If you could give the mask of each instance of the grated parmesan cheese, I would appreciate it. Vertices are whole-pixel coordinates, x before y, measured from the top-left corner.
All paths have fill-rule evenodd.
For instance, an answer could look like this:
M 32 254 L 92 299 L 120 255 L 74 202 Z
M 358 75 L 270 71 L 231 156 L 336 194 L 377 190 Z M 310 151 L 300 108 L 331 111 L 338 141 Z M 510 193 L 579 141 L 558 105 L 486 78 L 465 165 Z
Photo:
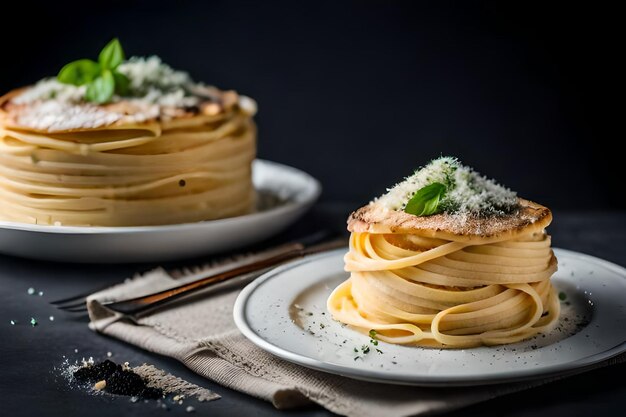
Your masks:
M 51 100 L 53 99 L 61 103 L 79 103 L 83 100 L 87 86 L 76 86 L 59 82 L 56 78 L 45 78 L 28 88 L 21 94 L 13 98 L 12 102 L 19 105 L 28 104 L 40 101 Z
M 129 78 L 131 95 L 139 97 L 148 102 L 170 107 L 189 107 L 197 105 L 200 101 L 198 97 L 189 93 L 197 86 L 187 72 L 175 70 L 165 63 L 157 56 L 148 57 L 132 57 L 118 67 L 118 71 Z
M 469 167 L 462 165 L 455 157 L 440 157 L 419 169 L 415 173 L 396 185 L 378 199 L 377 203 L 390 210 L 403 210 L 408 202 L 418 190 L 437 181 L 447 186 L 447 190 L 439 205 L 445 213 L 465 215 L 503 214 L 512 211 L 518 204 L 516 193 L 492 180 L 481 175 Z
M 181 88 L 194 83 L 187 72 L 175 70 L 163 62 L 158 56 L 142 57 L 133 56 L 119 66 L 118 71 L 127 76 L 130 80 L 130 90 L 138 93 L 142 92 L 151 87 L 157 87 L 162 90 Z
M 130 82 L 129 88 L 130 96 L 147 104 L 156 104 L 163 107 L 170 107 L 183 108 L 195 106 L 201 102 L 200 97 L 192 92 L 205 88 L 203 84 L 194 82 L 187 72 L 175 70 L 165 63 L 157 56 L 145 57 L 133 57 L 119 65 L 117 70 L 128 77 Z M 79 104 L 83 102 L 87 86 L 76 86 L 59 82 L 56 78 L 45 78 L 27 89 L 21 94 L 13 98 L 12 102 L 19 105 L 51 100 L 64 104 Z M 114 96 L 112 102 L 118 102 L 124 98 Z
M 95 128 L 112 124 L 124 117 L 124 115 L 116 112 L 107 111 L 93 105 L 80 105 L 61 102 L 57 100 L 48 100 L 46 101 L 36 102 L 30 106 L 27 111 L 17 113 L 16 121 L 19 125 L 31 127 L 40 130 L 57 131 L 81 128 Z

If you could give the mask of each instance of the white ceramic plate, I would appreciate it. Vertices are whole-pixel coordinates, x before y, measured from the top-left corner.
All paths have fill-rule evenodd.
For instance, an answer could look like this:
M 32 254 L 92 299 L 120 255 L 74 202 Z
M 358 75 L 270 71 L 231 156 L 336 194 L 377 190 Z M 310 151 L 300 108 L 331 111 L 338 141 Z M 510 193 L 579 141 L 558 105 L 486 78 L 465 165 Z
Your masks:
M 0 222 L 0 253 L 30 258 L 67 262 L 100 262 L 109 263 L 165 261 L 224 251 L 254 243 L 280 232 L 302 215 L 318 197 L 321 191 L 319 182 L 304 172 L 281 164 L 257 159 L 253 166 L 253 182 L 261 197 L 261 204 L 258 211 L 252 214 L 231 218 L 193 223 L 158 226 L 118 227 L 93 227 L 49 226 L 7 222 Z
M 237 299 L 234 310 L 236 324 L 246 337 L 263 349 L 286 360 L 315 369 L 358 379 L 397 384 L 432 386 L 453 386 L 491 384 L 573 372 L 626 351 L 626 269 L 594 257 L 561 249 L 554 249 L 559 261 L 559 270 L 553 278 L 554 286 L 566 295 L 558 327 L 550 334 L 512 345 L 466 349 L 434 349 L 392 345 L 381 342 L 375 347 L 368 337 L 332 320 L 325 307 L 327 298 L 331 291 L 349 275 L 343 271 L 343 256 L 346 250 L 337 250 L 285 265 L 269 272 L 246 287 Z

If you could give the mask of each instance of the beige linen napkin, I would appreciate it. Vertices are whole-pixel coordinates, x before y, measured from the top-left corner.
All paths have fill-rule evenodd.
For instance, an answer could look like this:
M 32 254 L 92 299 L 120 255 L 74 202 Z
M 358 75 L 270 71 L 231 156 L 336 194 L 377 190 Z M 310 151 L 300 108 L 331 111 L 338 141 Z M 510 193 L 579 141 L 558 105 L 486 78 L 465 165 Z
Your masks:
M 161 268 L 89 297 L 88 305 L 92 329 L 125 341 L 147 350 L 178 359 L 195 372 L 224 386 L 270 401 L 276 408 L 285 409 L 313 402 L 341 415 L 365 417 L 396 417 L 448 411 L 496 397 L 546 383 L 548 379 L 490 386 L 454 388 L 432 388 L 386 385 L 354 380 L 301 367 L 272 356 L 247 340 L 236 328 L 232 316 L 233 305 L 246 277 L 238 283 L 230 283 L 209 295 L 186 301 L 133 321 L 123 319 L 101 304 L 105 300 L 112 300 L 131 297 L 178 285 L 183 281 L 196 279 L 192 274 L 176 281 Z M 624 361 L 626 357 L 622 355 L 597 366 Z

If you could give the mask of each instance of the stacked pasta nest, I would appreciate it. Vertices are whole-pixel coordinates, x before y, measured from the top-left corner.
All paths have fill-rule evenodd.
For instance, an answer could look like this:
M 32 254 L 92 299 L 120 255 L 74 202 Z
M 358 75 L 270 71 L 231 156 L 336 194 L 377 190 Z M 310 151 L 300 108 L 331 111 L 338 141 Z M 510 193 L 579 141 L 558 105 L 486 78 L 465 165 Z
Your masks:
M 557 294 L 550 279 L 557 269 L 557 261 L 550 246 L 550 238 L 545 231 L 552 219 L 551 211 L 543 206 L 517 197 L 510 191 L 460 165 L 453 159 L 440 159 L 410 177 L 386 195 L 352 213 L 348 220 L 348 228 L 351 233 L 349 252 L 345 256 L 345 268 L 351 277 L 336 288 L 328 299 L 328 308 L 334 319 L 386 342 L 424 346 L 457 348 L 514 343 L 551 330 L 558 321 L 560 306 Z M 436 176 L 448 183 L 448 210 L 428 215 L 414 215 L 404 211 L 408 198 L 416 194 L 411 185 L 432 182 Z M 437 195 L 431 196 L 431 208 L 439 201 Z M 494 208 L 493 201 L 502 203 L 505 209 Z
M 138 98 L 119 99 L 108 104 L 78 103 L 52 98 L 33 100 L 29 97 L 35 86 L 9 93 L 0 100 L 0 220 L 51 225 L 132 226 L 191 222 L 239 215 L 253 210 L 255 197 L 251 173 L 251 164 L 255 156 L 256 130 L 252 117 L 256 110 L 255 102 L 232 91 L 221 91 L 212 87 L 202 87 L 192 105 L 169 105 L 157 104 Z

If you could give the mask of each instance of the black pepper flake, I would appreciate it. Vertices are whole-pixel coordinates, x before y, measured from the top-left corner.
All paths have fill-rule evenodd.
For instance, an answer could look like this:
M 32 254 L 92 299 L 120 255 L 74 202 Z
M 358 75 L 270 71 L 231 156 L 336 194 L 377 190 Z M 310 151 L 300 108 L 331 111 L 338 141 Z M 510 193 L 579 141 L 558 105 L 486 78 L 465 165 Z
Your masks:
M 179 180 L 179 183 L 178 183 L 180 187 L 185 187 L 186 185 L 186 181 L 183 179 Z
M 105 390 L 114 394 L 130 396 L 138 396 L 143 391 L 146 386 L 142 378 L 137 374 L 129 370 L 118 370 L 104 380 L 107 382 Z
M 139 396 L 145 399 L 159 399 L 163 397 L 163 390 L 159 388 L 153 387 L 145 387 L 141 392 Z
M 129 368 L 118 365 L 109 360 L 91 365 L 81 367 L 73 373 L 75 380 L 81 383 L 93 384 L 102 380 L 106 381 L 105 392 L 112 394 L 130 396 L 134 396 L 145 399 L 155 399 L 162 398 L 164 393 L 161 388 L 148 387 L 144 379 Z
M 104 380 L 115 372 L 117 368 L 116 364 L 109 360 L 106 360 L 102 362 L 92 366 L 88 366 L 82 367 L 75 371 L 73 375 L 75 379 L 79 382 L 83 382 L 94 383 L 99 381 Z

